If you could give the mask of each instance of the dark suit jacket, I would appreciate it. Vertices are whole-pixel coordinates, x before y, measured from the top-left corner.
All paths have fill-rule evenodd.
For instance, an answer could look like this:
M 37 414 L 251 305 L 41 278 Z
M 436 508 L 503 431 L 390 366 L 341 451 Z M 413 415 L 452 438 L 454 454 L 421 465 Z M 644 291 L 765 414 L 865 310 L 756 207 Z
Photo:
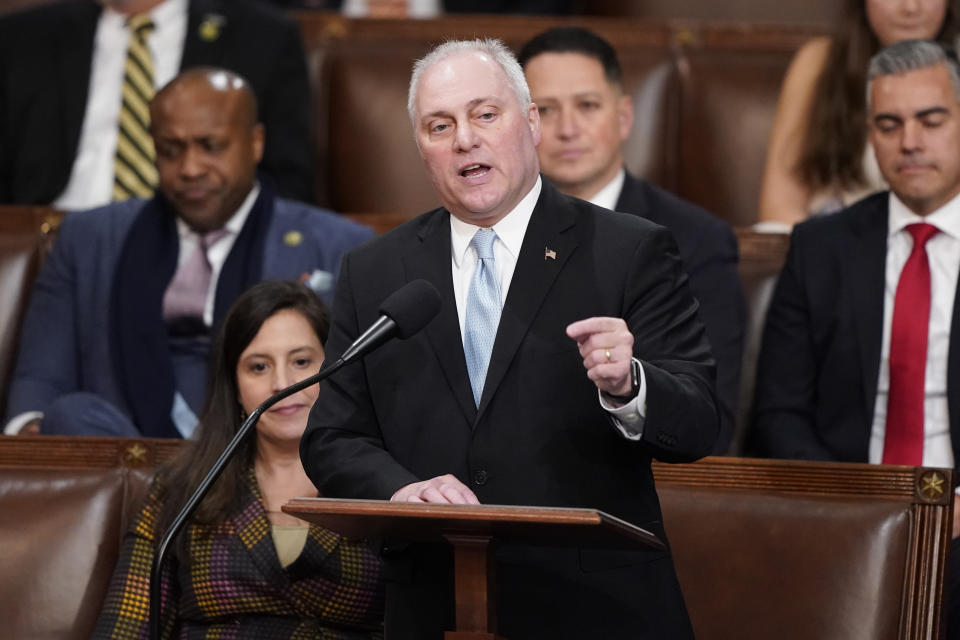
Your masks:
M 791 237 L 791 247 L 769 308 L 757 373 L 755 437 L 762 452 L 775 457 L 859 462 L 867 462 L 881 356 L 888 224 L 888 191 L 869 197 L 836 214 L 814 218 L 795 227 Z M 951 340 L 948 358 L 948 402 L 954 458 L 960 462 L 960 364 L 959 341 Z M 960 308 L 955 303 L 952 327 L 960 327 Z
M 733 432 L 737 406 L 745 321 L 745 299 L 738 271 L 738 244 L 729 224 L 697 206 L 683 200 L 656 186 L 627 174 L 616 207 L 617 211 L 638 215 L 670 229 L 677 243 L 682 263 L 689 277 L 690 290 L 700 305 L 699 312 L 707 333 L 717 365 L 717 391 L 721 413 L 721 433 L 713 453 L 723 455 L 729 450 Z
M 18 358 L 9 394 L 8 407 L 9 417 L 28 411 L 41 411 L 62 395 L 80 391 L 93 393 L 107 400 L 128 416 L 133 415 L 115 368 L 114 350 L 118 339 L 110 330 L 116 268 L 127 237 L 144 200 L 130 200 L 96 209 L 68 214 L 60 228 L 56 242 L 34 285 L 23 328 Z M 295 202 L 277 199 L 273 206 L 273 214 L 263 250 L 262 278 L 298 279 L 301 275 L 322 271 L 321 280 L 334 281 L 342 255 L 348 250 L 371 236 L 370 230 L 329 212 Z M 291 244 L 286 236 L 293 231 L 299 234 L 299 241 Z M 325 292 L 328 301 L 333 292 Z
M 67 2 L 45 6 L 0 19 L 0 203 L 51 204 L 66 187 L 76 155 L 87 101 L 93 46 L 101 5 L 93 2 Z M 274 9 L 248 0 L 190 0 L 187 30 L 180 68 L 219 66 L 238 72 L 249 81 L 258 99 L 261 121 L 266 127 L 266 143 L 261 169 L 273 178 L 281 195 L 312 202 L 312 154 L 309 131 L 309 91 L 306 66 L 297 25 Z M 210 42 L 199 37 L 200 25 L 210 19 L 222 19 L 218 37 Z
M 333 359 L 378 315 L 378 306 L 386 296 L 412 279 L 429 279 L 442 294 L 442 309 L 425 330 L 405 341 L 393 341 L 323 384 L 300 448 L 305 467 L 325 496 L 386 499 L 405 484 L 451 472 L 472 488 L 483 503 L 595 507 L 665 535 L 650 466 L 651 458 L 685 462 L 710 453 L 718 432 L 712 357 L 669 232 L 638 217 L 616 214 L 561 194 L 546 181 L 530 221 L 504 305 L 479 410 L 472 399 L 452 286 L 449 213 L 442 208 L 426 214 L 346 255 L 338 284 L 328 354 Z M 670 558 L 662 552 L 536 551 L 506 549 L 499 555 L 501 631 L 508 637 L 683 638 L 691 634 Z M 635 353 L 643 362 L 647 386 L 647 412 L 642 441 L 628 441 L 612 426 L 583 367 L 575 342 L 564 334 L 568 323 L 592 316 L 624 317 L 635 335 Z M 445 625 L 452 629 L 451 608 L 437 605 L 449 597 L 450 568 L 420 547 L 394 553 L 392 547 L 385 551 L 388 578 L 387 633 L 392 638 L 434 638 Z M 544 257 L 547 248 L 556 252 L 555 260 Z

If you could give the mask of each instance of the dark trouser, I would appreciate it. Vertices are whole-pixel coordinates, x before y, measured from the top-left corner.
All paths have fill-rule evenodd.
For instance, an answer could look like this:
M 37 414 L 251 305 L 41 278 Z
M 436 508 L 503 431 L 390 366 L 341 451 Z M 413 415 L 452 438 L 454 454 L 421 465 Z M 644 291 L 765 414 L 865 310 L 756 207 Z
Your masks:
M 945 629 L 944 637 L 950 640 L 960 640 L 960 538 L 954 538 L 951 543 L 947 558 L 945 577 L 943 603 L 944 609 L 943 622 Z
M 41 434 L 62 435 L 141 437 L 140 433 L 131 420 L 111 404 L 99 396 L 84 392 L 77 392 L 62 396 L 52 403 L 44 413 L 40 428 Z

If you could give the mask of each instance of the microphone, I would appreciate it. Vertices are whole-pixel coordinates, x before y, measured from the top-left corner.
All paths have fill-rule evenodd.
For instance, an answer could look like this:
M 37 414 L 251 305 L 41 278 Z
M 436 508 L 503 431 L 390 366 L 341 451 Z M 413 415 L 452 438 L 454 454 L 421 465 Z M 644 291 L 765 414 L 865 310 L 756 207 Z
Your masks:
M 160 640 L 160 599 L 162 566 L 168 547 L 198 506 L 232 457 L 235 451 L 258 421 L 261 415 L 276 403 L 301 390 L 325 379 L 343 367 L 361 358 L 395 336 L 404 339 L 416 334 L 439 313 L 441 302 L 440 294 L 430 282 L 421 279 L 409 282 L 386 298 L 379 308 L 380 318 L 355 340 L 333 364 L 322 367 L 318 373 L 277 392 L 256 408 L 242 424 L 233 438 L 178 514 L 158 544 L 151 569 L 149 626 L 151 639 Z
M 381 317 L 350 345 L 341 356 L 340 360 L 347 364 L 373 350 L 395 335 L 402 339 L 406 339 L 424 327 L 439 311 L 441 300 L 436 288 L 428 281 L 420 279 L 412 281 L 386 298 L 379 308 Z

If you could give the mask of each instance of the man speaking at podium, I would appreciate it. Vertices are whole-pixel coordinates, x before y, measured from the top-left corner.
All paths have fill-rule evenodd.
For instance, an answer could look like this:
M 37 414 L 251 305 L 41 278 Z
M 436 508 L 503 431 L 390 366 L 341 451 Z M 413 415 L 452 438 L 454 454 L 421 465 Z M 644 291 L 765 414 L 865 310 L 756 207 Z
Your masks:
M 409 111 L 420 153 L 442 205 L 347 255 L 342 265 L 327 353 L 334 359 L 377 317 L 380 301 L 409 281 L 421 278 L 433 282 L 443 298 L 440 313 L 418 336 L 388 344 L 322 385 L 300 448 L 305 467 L 325 497 L 597 508 L 665 537 L 650 460 L 691 461 L 710 452 L 718 433 L 714 362 L 670 233 L 636 216 L 613 213 L 562 194 L 540 177 L 536 148 L 541 136 L 539 116 L 515 57 L 497 40 L 446 42 L 416 63 L 410 85 Z M 508 638 L 692 638 L 690 625 L 669 552 L 519 547 L 507 544 L 497 551 L 498 632 Z M 454 627 L 452 552 L 443 545 L 402 544 L 383 548 L 387 585 L 386 638 L 435 639 Z

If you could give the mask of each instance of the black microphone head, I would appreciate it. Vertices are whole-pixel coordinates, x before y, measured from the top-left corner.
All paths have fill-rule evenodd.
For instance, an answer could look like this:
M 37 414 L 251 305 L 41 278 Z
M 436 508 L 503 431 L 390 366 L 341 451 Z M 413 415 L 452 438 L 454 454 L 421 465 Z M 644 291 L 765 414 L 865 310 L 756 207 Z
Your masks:
M 393 293 L 384 300 L 379 309 L 380 313 L 390 318 L 396 324 L 398 337 L 405 339 L 420 331 L 431 320 L 439 313 L 441 302 L 440 294 L 431 282 L 421 279 L 410 282 Z

